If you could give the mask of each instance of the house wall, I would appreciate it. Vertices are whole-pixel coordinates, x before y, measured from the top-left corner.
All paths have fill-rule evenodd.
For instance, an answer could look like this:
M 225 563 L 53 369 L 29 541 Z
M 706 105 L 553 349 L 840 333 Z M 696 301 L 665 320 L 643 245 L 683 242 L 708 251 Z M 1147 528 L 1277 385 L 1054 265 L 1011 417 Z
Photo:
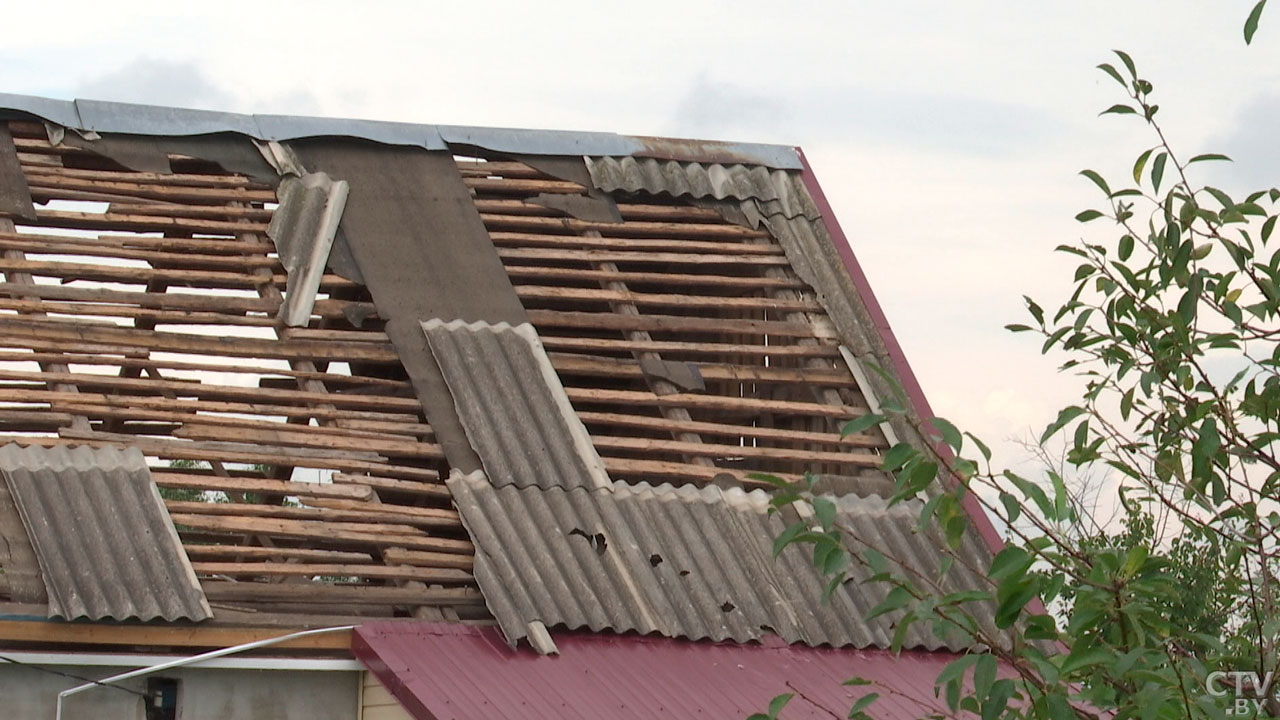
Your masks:
M 373 673 L 365 671 L 363 675 L 363 691 L 361 701 L 361 720 L 414 720 L 409 714 L 379 681 Z
M 350 671 L 324 671 L 179 668 L 156 675 L 181 680 L 179 717 L 183 720 L 358 720 L 360 713 L 361 673 Z M 57 692 L 83 683 L 79 680 L 68 678 L 33 668 L 0 664 L 0 716 L 8 720 L 54 720 Z M 141 696 L 99 686 L 71 697 L 64 703 L 63 720 L 142 720 L 144 716 Z M 127 668 L 92 666 L 46 666 L 50 669 L 92 679 L 98 679 L 122 672 Z M 146 677 L 120 683 L 135 691 L 145 691 Z

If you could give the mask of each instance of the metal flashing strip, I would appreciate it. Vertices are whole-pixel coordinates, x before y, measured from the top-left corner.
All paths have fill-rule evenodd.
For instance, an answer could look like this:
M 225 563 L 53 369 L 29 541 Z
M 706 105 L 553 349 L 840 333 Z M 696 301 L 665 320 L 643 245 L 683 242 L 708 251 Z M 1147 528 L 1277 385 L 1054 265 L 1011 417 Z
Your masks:
M 496 485 L 552 487 L 608 487 L 611 481 L 582 421 L 578 418 L 532 325 L 432 320 L 422 326 L 433 354 L 445 378 L 464 429 L 490 480 Z
M 212 617 L 211 609 L 152 478 L 142 454 L 137 448 L 46 447 L 11 444 L 0 447 L 0 467 L 34 546 L 48 594 L 50 616 L 71 619 L 205 620 Z
M 414 146 L 429 150 L 447 150 L 449 145 L 472 146 L 496 152 L 535 155 L 632 155 L 699 162 L 743 162 L 783 169 L 801 168 L 799 153 L 791 146 L 644 137 L 602 132 L 494 128 L 268 114 L 256 115 L 90 100 L 60 100 L 34 96 L 0 93 L 0 115 L 19 113 L 85 132 L 167 136 L 235 133 L 266 141 L 281 141 L 320 137 L 341 137 L 367 140 L 388 145 Z
M 71 667 L 113 667 L 136 668 L 168 663 L 189 656 L 137 654 L 9 651 L 0 651 L 4 657 L 22 664 L 33 665 Z M 362 671 L 366 669 L 358 660 L 322 658 L 269 657 L 220 657 L 193 663 L 186 667 L 194 669 L 231 669 L 289 671 L 337 671 L 341 672 Z

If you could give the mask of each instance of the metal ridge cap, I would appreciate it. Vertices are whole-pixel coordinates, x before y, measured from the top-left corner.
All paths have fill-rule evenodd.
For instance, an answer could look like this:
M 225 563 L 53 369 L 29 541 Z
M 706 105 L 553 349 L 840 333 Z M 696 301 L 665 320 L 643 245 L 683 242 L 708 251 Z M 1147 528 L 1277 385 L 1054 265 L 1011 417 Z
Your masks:
M 327 136 L 360 138 L 391 145 L 419 146 L 429 150 L 446 150 L 449 143 L 474 146 L 497 152 L 537 155 L 639 156 L 693 162 L 719 162 L 755 164 L 780 169 L 801 169 L 803 165 L 797 149 L 793 146 L 625 135 L 607 132 L 481 127 L 411 123 L 353 118 L 238 113 L 88 99 L 65 100 L 20 94 L 0 93 L 0 112 L 21 112 L 61 126 L 83 131 L 166 136 L 182 136 L 232 132 L 268 142 Z

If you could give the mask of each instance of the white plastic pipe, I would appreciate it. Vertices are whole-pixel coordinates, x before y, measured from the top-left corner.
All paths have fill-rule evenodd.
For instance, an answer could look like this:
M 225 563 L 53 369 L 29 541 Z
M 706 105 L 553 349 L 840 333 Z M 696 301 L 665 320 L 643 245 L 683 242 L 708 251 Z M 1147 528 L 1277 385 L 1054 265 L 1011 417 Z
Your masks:
M 355 625 L 346 625 L 302 631 L 211 651 L 196 655 L 174 659 L 158 664 L 119 674 L 70 688 L 59 693 L 56 702 L 55 720 L 62 720 L 63 703 L 67 697 L 101 685 L 108 685 L 121 681 L 177 667 L 189 665 L 212 659 L 272 645 L 298 638 L 353 629 Z

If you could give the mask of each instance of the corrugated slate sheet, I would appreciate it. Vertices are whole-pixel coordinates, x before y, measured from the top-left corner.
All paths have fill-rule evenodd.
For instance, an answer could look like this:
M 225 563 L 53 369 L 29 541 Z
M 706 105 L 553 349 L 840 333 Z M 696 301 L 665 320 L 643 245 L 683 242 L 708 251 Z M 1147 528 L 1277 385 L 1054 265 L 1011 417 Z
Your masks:
M 605 487 L 610 481 L 584 425 L 575 413 L 532 325 L 433 320 L 423 323 L 423 331 L 444 376 L 465 432 L 491 481 L 497 485 L 552 487 Z
M 136 448 L 45 447 L 10 444 L 0 448 L 0 467 L 34 545 L 49 598 L 49 616 L 71 619 L 205 620 L 213 615 L 148 470 L 144 457 Z
M 270 221 L 267 232 L 277 248 L 280 259 L 287 271 L 287 281 L 285 297 L 277 316 L 290 327 L 304 327 L 308 324 L 350 188 L 345 181 L 335 181 L 323 173 L 310 173 L 299 177 L 288 177 L 282 181 L 278 191 L 280 202 Z
M 528 650 L 506 648 L 495 629 L 437 624 L 389 622 L 362 625 L 353 633 L 353 652 L 414 717 L 447 720 L 470 718 L 521 718 L 525 720 L 651 720 L 655 718 L 741 718 L 766 710 L 772 697 L 788 691 L 796 694 L 781 716 L 791 719 L 825 720 L 844 716 L 857 699 L 871 691 L 882 696 L 867 712 L 881 720 L 905 720 L 950 714 L 934 693 L 935 677 L 958 656 L 949 653 L 812 648 L 793 646 L 748 646 L 667 639 L 557 633 L 552 637 L 563 653 L 555 658 L 540 657 Z M 870 680 L 871 686 L 848 686 L 842 683 L 854 676 Z M 1010 669 L 1001 669 L 1001 676 L 1013 676 Z
M 825 577 L 814 568 L 808 550 L 792 546 L 776 559 L 772 555 L 772 541 L 797 517 L 794 507 L 770 516 L 766 492 L 731 489 L 615 484 L 609 489 L 586 489 L 493 487 L 480 473 L 453 476 L 448 483 L 477 549 L 476 576 L 491 611 L 511 643 L 529 635 L 528 624 L 649 633 L 693 639 L 752 641 L 773 633 L 792 643 L 864 647 L 890 647 L 896 614 L 868 620 L 869 610 L 886 596 L 885 584 L 860 584 L 869 575 L 861 568 L 824 604 Z M 942 555 L 934 535 L 917 532 L 918 506 L 887 507 L 882 499 L 848 496 L 838 503 L 844 522 L 857 531 L 859 539 L 910 569 L 936 578 Z M 985 567 L 987 551 L 979 542 L 967 542 L 958 561 L 941 585 L 948 589 L 982 588 L 981 581 L 962 566 Z M 922 625 L 911 626 L 904 647 L 957 650 L 968 646 L 964 637 L 939 638 Z

